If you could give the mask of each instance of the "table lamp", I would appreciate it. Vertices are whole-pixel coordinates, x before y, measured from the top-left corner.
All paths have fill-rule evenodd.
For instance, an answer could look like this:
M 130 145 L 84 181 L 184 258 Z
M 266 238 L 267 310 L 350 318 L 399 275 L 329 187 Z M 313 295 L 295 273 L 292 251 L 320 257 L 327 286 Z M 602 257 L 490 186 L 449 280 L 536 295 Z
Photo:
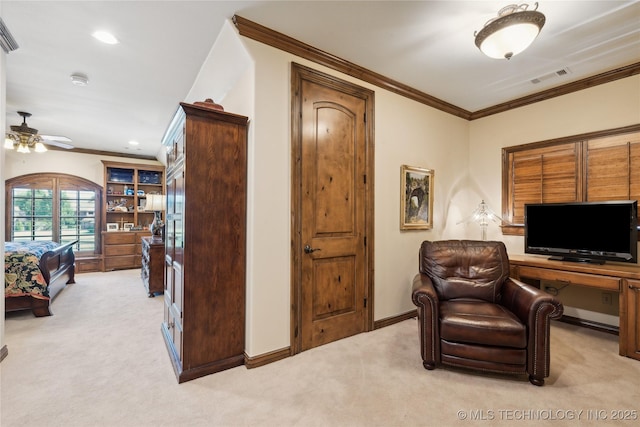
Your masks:
M 472 215 L 457 223 L 475 222 L 479 224 L 481 228 L 481 237 L 483 241 L 487 241 L 487 227 L 489 223 L 489 220 L 493 221 L 497 223 L 502 223 L 502 219 L 491 210 L 491 208 L 482 200 L 478 207 L 473 211 Z
M 157 237 L 163 237 L 162 229 L 164 225 L 162 219 L 161 212 L 165 210 L 166 200 L 166 196 L 159 194 L 149 194 L 146 198 L 145 211 L 154 211 L 154 220 L 151 226 L 152 236 Z

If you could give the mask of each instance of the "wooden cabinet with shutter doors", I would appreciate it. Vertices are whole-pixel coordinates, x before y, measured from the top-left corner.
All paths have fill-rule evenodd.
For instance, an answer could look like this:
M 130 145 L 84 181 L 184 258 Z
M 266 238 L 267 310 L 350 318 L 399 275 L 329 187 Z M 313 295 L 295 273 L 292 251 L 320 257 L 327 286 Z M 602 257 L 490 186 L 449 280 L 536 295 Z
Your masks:
M 248 119 L 243 116 L 220 111 L 204 106 L 181 103 L 163 139 L 163 144 L 167 149 L 167 201 L 165 247 L 164 318 L 161 328 L 174 370 L 179 383 L 243 364 L 245 345 L 245 281 L 247 138 Z

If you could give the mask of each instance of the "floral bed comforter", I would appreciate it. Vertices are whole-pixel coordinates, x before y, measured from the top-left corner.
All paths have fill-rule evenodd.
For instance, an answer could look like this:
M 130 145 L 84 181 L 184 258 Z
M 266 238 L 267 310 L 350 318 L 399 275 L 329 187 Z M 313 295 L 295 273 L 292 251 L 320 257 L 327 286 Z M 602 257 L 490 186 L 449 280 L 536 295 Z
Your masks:
M 48 251 L 59 246 L 59 243 L 50 241 L 26 241 L 24 242 L 5 242 L 5 297 L 31 296 L 40 299 L 49 299 L 49 294 L 47 284 L 39 267 L 39 261 L 41 256 Z

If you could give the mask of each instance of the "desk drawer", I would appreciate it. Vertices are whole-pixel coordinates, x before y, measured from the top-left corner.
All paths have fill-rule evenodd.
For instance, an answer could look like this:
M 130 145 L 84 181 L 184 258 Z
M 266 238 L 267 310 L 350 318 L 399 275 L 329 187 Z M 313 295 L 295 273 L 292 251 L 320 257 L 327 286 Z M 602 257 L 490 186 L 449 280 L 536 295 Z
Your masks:
M 581 273 L 555 270 L 524 266 L 519 266 L 518 270 L 520 278 L 527 278 L 539 280 L 557 281 L 574 285 L 579 285 L 604 289 L 620 292 L 621 279 L 614 277 Z

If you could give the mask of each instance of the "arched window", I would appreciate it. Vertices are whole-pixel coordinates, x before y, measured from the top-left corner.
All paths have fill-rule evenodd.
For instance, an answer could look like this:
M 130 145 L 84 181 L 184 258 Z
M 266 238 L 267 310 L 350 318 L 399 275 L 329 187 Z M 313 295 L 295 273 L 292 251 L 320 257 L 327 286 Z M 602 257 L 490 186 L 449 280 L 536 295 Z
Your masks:
M 38 240 L 50 240 L 63 243 L 79 240 L 73 250 L 79 255 L 100 253 L 100 239 L 102 203 L 102 187 L 94 182 L 72 175 L 52 173 L 37 173 L 15 177 L 5 181 L 6 196 L 6 240 L 11 241 Z

